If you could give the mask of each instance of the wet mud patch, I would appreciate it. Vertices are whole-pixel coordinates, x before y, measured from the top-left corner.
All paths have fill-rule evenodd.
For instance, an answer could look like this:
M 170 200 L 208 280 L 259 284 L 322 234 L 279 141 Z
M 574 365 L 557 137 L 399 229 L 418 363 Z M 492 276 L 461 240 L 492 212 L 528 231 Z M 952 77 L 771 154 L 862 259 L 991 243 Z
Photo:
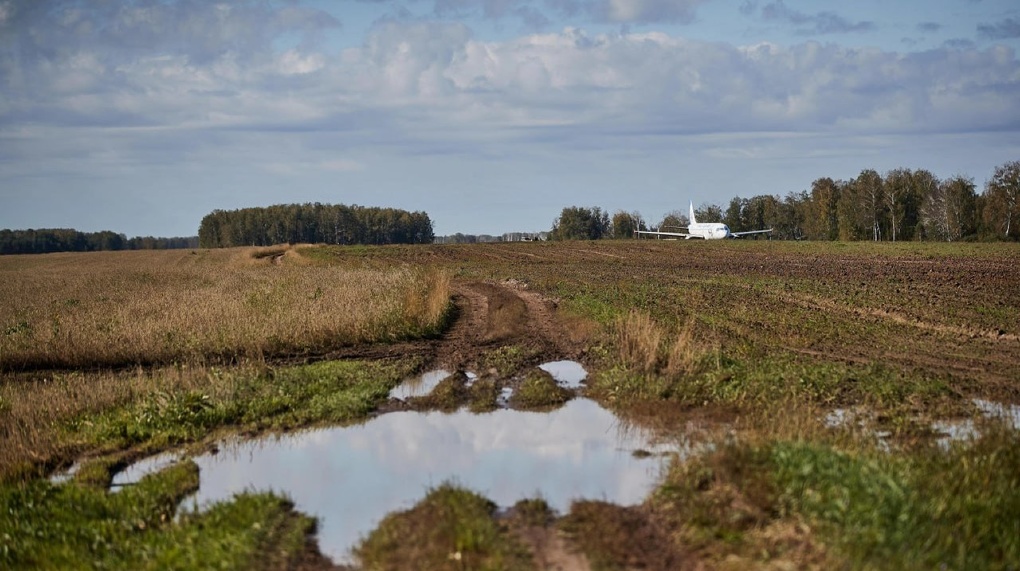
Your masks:
M 473 412 L 480 413 L 502 408 L 513 408 L 521 410 L 550 410 L 583 393 L 584 383 L 588 375 L 583 365 L 570 359 L 544 363 L 511 377 L 501 377 L 496 369 L 491 369 L 479 377 L 476 373 L 462 371 L 450 372 L 444 369 L 431 370 L 407 381 L 390 391 L 388 402 L 379 412 L 391 412 L 399 410 L 415 410 L 422 411 L 435 410 L 450 412 L 466 407 Z
M 639 507 L 628 507 L 595 500 L 574 502 L 569 513 L 558 524 L 559 529 L 584 553 L 594 569 L 641 569 L 664 571 L 694 568 L 678 550 L 670 539 L 668 531 L 652 518 L 649 512 Z

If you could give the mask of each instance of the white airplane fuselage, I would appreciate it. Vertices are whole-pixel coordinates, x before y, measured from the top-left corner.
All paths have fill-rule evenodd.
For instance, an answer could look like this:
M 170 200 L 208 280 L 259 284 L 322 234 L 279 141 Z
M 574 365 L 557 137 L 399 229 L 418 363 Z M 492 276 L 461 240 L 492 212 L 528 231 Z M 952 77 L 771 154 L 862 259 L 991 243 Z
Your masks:
M 724 239 L 730 237 L 731 233 L 727 225 L 720 223 L 693 223 L 688 226 L 688 234 L 687 239 Z
M 689 208 L 689 216 L 690 222 L 685 232 L 645 231 L 639 230 L 635 231 L 635 235 L 653 235 L 660 238 L 673 239 L 681 238 L 688 239 L 715 239 L 738 238 L 749 235 L 771 233 L 772 229 L 745 231 L 733 233 L 726 224 L 717 222 L 711 223 L 697 223 L 692 201 Z

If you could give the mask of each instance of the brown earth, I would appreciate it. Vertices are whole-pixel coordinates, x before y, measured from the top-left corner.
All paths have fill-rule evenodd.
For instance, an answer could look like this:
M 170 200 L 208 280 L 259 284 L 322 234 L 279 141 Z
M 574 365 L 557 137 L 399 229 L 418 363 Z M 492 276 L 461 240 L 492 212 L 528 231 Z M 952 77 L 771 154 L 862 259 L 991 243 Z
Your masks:
M 586 328 L 576 325 L 570 328 L 557 314 L 557 301 L 528 290 L 527 284 L 512 279 L 501 283 L 485 282 L 467 282 L 454 285 L 454 300 L 459 318 L 436 345 L 434 363 L 447 368 L 473 370 L 479 366 L 482 355 L 487 351 L 499 346 L 514 345 L 527 348 L 541 362 L 563 359 L 580 359 L 584 355 Z
M 425 367 L 478 372 L 487 353 L 500 347 L 513 346 L 520 348 L 528 355 L 523 367 L 564 359 L 584 361 L 588 340 L 593 332 L 593 324 L 558 313 L 556 300 L 533 291 L 522 281 L 510 279 L 502 282 L 486 281 L 461 281 L 453 284 L 453 323 L 438 339 L 403 342 L 387 345 L 362 345 L 341 348 L 316 358 L 349 358 L 380 359 L 413 355 L 422 359 Z
M 694 315 L 724 351 L 747 344 L 768 352 L 784 352 L 826 362 L 873 364 L 952 377 L 952 386 L 963 398 L 988 397 L 1006 403 L 1020 403 L 1020 249 L 1005 245 L 1001 254 L 931 256 L 928 252 L 862 245 L 734 244 L 623 241 L 582 243 L 449 245 L 379 248 L 360 253 L 337 248 L 337 258 L 370 267 L 426 263 L 457 272 L 453 287 L 454 321 L 439 338 L 390 344 L 346 347 L 313 358 L 382 358 L 418 356 L 424 367 L 483 373 L 487 355 L 503 347 L 519 347 L 527 358 L 518 365 L 520 369 L 563 358 L 589 362 L 587 350 L 602 326 L 573 316 L 560 308 L 580 298 L 604 300 L 606 305 L 619 305 L 622 299 L 660 318 L 682 321 Z M 585 570 L 591 567 L 570 539 L 549 526 L 527 529 L 524 538 L 533 550 L 538 569 Z M 297 569 L 337 569 L 310 544 Z M 641 528 L 650 516 L 637 507 L 625 513 Z M 634 568 L 659 568 L 647 562 L 634 562 Z M 683 560 L 682 567 L 698 568 L 699 564 Z M 308 356 L 293 356 L 280 361 L 303 360 Z

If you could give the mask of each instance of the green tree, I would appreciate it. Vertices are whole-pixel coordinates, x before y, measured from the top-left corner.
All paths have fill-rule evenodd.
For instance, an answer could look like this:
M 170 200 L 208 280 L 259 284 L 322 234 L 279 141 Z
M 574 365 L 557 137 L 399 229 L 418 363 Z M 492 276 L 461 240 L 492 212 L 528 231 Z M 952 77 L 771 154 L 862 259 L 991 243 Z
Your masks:
M 986 224 L 999 236 L 1005 239 L 1020 239 L 1020 161 L 1012 161 L 997 167 L 992 177 L 986 184 L 984 194 L 985 205 L 983 215 Z
M 809 203 L 803 207 L 805 224 L 805 232 L 808 238 L 824 240 L 840 240 L 839 215 L 840 193 L 844 183 L 838 183 L 831 178 L 825 177 L 813 181 L 809 197 Z
M 609 215 L 598 207 L 587 208 L 581 207 L 565 207 L 562 211 L 560 217 L 555 221 L 550 235 L 555 240 L 594 240 L 609 236 L 610 224 Z
M 881 240 L 886 226 L 884 184 L 881 176 L 874 169 L 866 169 L 853 181 L 854 193 L 860 202 L 857 212 L 859 228 L 864 229 L 863 236 L 869 235 L 873 241 Z
M 657 226 L 655 230 L 667 232 L 676 232 L 685 231 L 690 222 L 687 215 L 678 210 L 674 210 L 665 214 Z
M 955 241 L 975 233 L 977 228 L 976 195 L 975 186 L 972 180 L 961 175 L 957 175 L 941 183 L 926 194 L 921 210 L 921 218 L 929 238 L 945 241 Z
M 920 205 L 917 189 L 914 184 L 914 176 L 910 169 L 901 168 L 888 171 L 885 176 L 884 185 L 885 190 L 884 197 L 885 206 L 888 214 L 891 241 L 908 240 L 913 236 L 918 219 L 918 213 Z
M 695 209 L 695 217 L 700 222 L 721 222 L 723 219 L 723 212 L 720 206 L 713 204 L 704 204 Z
M 634 237 L 634 232 L 638 230 L 644 230 L 644 223 L 640 215 L 636 212 L 629 213 L 619 209 L 612 217 L 611 225 L 613 237 L 618 239 Z
M 748 230 L 748 223 L 746 213 L 748 200 L 737 197 L 731 198 L 731 200 L 721 221 L 728 226 L 732 232 L 736 232 Z

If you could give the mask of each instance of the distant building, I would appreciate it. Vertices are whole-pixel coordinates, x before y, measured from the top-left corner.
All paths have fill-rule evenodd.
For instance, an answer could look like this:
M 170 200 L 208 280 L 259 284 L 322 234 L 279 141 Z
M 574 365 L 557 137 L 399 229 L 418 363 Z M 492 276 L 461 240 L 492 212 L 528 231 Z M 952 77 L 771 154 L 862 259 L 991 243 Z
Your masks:
M 507 242 L 538 241 L 543 241 L 548 240 L 549 232 L 511 232 L 503 234 L 502 239 Z
M 447 236 L 436 236 L 434 240 L 435 244 L 472 243 L 511 242 L 534 241 L 545 241 L 549 239 L 549 232 L 509 232 L 500 236 L 486 235 L 466 235 L 459 233 Z

